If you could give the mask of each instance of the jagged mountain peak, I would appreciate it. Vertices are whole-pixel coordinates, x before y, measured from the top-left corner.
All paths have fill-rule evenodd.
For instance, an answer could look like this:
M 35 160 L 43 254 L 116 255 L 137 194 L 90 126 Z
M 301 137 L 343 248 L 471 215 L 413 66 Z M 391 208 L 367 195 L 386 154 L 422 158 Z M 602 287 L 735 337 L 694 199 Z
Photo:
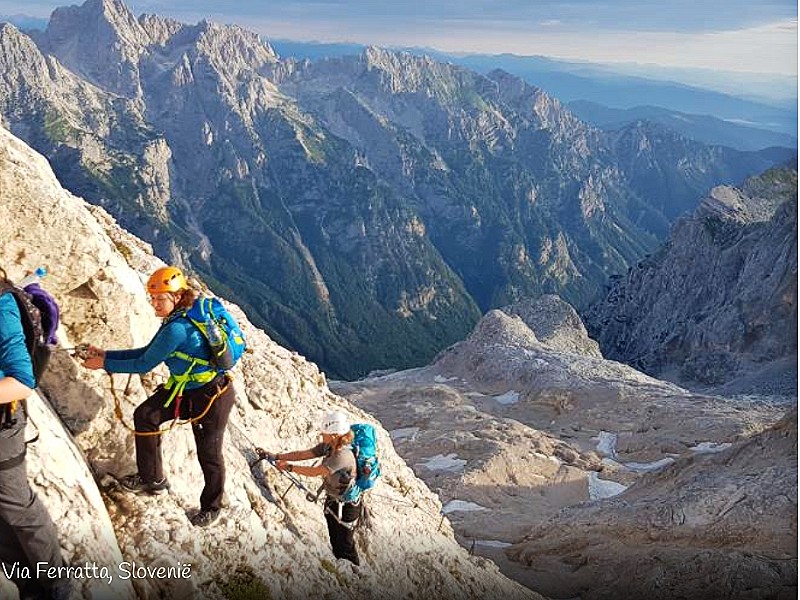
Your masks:
M 539 87 L 532 85 L 524 80 L 501 69 L 496 69 L 487 74 L 487 79 L 491 81 L 499 100 L 513 107 L 528 118 L 535 117 L 541 127 L 548 129 L 560 136 L 572 139 L 579 138 L 585 138 L 593 130 L 570 111 L 556 98 L 550 95 Z M 573 144 L 578 151 L 585 143 L 581 141 Z
M 472 89 L 483 77 L 462 67 L 438 61 L 428 56 L 421 56 L 402 51 L 389 50 L 371 45 L 365 49 L 360 59 L 368 72 L 381 72 L 381 84 L 390 93 L 414 93 L 421 92 L 434 97 L 446 104 L 468 100 Z
M 83 5 L 57 8 L 52 14 L 46 30 L 36 38 L 42 51 L 54 55 L 64 66 L 102 88 L 131 98 L 140 96 L 138 60 L 152 42 L 146 30 L 141 26 L 127 6 L 119 0 L 87 0 Z
M 21 31 L 11 23 L 3 22 L 0 25 L 0 48 L 3 54 L 0 58 L 1 62 L 10 62 L 8 57 L 12 54 L 17 55 L 21 58 L 29 56 L 28 51 L 32 49 L 38 54 L 34 41 L 26 34 Z
M 86 27 L 113 31 L 119 42 L 134 46 L 144 43 L 147 39 L 146 34 L 127 5 L 119 0 L 86 0 L 83 5 L 75 6 L 59 7 L 53 11 L 45 33 L 51 41 L 78 36 L 88 37 Z M 75 29 L 77 24 L 83 25 L 84 29 Z
M 365 48 L 362 53 L 362 57 L 368 65 L 373 67 L 392 68 L 398 66 L 417 68 L 424 66 L 436 66 L 440 65 L 459 70 L 466 70 L 434 59 L 427 55 L 419 55 L 400 50 L 392 50 L 377 46 L 372 45 Z
M 659 123 L 652 121 L 639 119 L 619 129 L 612 137 L 620 142 L 638 146 L 642 150 L 652 151 L 653 147 L 651 142 L 655 139 L 665 140 L 672 144 L 683 146 L 689 144 L 695 144 L 690 140 L 682 136 L 671 129 Z
M 278 58 L 273 48 L 256 33 L 236 25 L 221 24 L 205 19 L 193 28 L 196 33 L 196 44 L 198 49 L 223 60 L 226 67 L 237 71 L 245 67 L 257 69 L 264 65 L 277 62 Z
M 176 20 L 151 14 L 141 14 L 138 20 L 140 25 L 147 33 L 154 44 L 163 45 L 170 39 L 177 34 L 184 28 L 184 24 Z

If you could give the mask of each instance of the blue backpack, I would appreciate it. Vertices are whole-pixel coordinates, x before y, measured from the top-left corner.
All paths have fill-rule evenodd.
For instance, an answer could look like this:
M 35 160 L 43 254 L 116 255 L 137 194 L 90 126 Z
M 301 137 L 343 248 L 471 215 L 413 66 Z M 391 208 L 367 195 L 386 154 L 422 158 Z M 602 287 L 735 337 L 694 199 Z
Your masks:
M 350 427 L 354 437 L 351 448 L 356 458 L 357 472 L 354 485 L 343 495 L 342 500 L 348 502 L 355 502 L 363 492 L 367 491 L 375 485 L 381 473 L 379 461 L 377 455 L 377 438 L 375 428 L 369 424 L 355 424 Z
M 217 298 L 202 297 L 197 299 L 185 315 L 202 333 L 208 342 L 211 349 L 211 364 L 219 370 L 229 370 L 236 364 L 246 349 L 246 338 L 233 317 Z

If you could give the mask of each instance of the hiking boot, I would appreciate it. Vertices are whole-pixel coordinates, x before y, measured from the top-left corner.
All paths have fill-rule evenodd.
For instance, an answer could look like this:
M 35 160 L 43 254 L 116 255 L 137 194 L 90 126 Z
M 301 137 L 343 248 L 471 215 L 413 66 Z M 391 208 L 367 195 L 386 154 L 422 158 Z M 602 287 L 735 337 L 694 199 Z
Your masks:
M 193 526 L 200 527 L 206 527 L 216 522 L 220 514 L 220 509 L 214 510 L 201 510 L 190 518 L 190 522 Z
M 119 479 L 120 485 L 126 490 L 138 494 L 158 495 L 168 491 L 170 487 L 166 477 L 156 482 L 145 482 L 139 474 L 134 474 L 123 477 Z

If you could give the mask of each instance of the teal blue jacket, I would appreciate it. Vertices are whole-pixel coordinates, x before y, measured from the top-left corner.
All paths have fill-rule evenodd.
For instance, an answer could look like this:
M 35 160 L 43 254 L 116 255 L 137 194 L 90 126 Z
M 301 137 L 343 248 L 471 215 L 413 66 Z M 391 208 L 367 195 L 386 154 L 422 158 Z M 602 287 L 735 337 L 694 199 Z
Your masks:
M 32 390 L 35 386 L 32 363 L 27 349 L 19 311 L 16 301 L 9 292 L 0 296 L 0 378 L 7 377 L 12 377 Z
M 209 361 L 211 357 L 208 345 L 200 330 L 185 317 L 169 318 L 147 345 L 140 348 L 124 350 L 110 350 L 105 353 L 104 368 L 111 373 L 145 373 L 152 370 L 164 361 L 173 376 L 179 376 L 189 368 L 190 361 L 172 355 L 177 351 L 189 356 Z M 202 388 L 203 383 L 188 381 L 185 389 Z M 193 374 L 209 370 L 209 366 L 197 365 L 192 370 Z

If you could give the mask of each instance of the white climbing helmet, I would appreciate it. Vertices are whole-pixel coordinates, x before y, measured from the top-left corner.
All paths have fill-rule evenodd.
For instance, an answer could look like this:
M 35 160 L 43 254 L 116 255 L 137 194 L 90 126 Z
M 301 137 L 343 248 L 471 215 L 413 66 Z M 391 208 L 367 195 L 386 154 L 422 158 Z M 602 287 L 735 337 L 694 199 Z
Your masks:
M 349 432 L 350 426 L 347 416 L 342 411 L 333 411 L 326 414 L 321 421 L 320 429 L 322 433 L 339 435 L 343 435 Z

